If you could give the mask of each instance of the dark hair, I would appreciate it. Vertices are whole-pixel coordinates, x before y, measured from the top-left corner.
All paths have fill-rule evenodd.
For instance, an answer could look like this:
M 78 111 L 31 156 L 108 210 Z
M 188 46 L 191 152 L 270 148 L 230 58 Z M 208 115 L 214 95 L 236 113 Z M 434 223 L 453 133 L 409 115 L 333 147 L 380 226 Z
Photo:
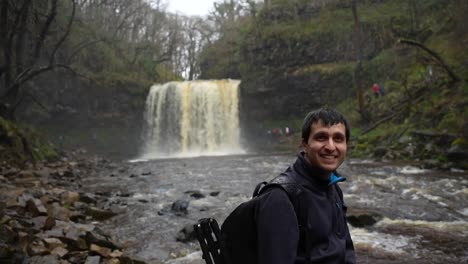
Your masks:
M 322 121 L 324 125 L 333 125 L 341 123 L 344 124 L 345 128 L 346 138 L 346 142 L 348 142 L 350 137 L 350 129 L 347 121 L 345 117 L 339 112 L 333 109 L 325 108 L 322 108 L 309 112 L 304 119 L 302 126 L 302 139 L 306 141 L 309 139 L 312 124 Z

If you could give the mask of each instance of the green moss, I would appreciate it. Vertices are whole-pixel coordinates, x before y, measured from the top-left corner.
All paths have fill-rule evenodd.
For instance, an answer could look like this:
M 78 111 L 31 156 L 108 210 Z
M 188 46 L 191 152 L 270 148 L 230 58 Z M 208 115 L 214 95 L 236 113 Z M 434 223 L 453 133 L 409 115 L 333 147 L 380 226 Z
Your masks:
M 19 126 L 0 117 L 0 149 L 2 150 L 0 153 L 0 160 L 8 161 L 14 164 L 21 165 L 28 161 L 34 162 L 36 161 L 49 160 L 58 158 L 58 154 L 54 147 L 33 129 L 27 126 Z
M 453 146 L 457 146 L 468 147 L 468 140 L 464 139 L 466 138 L 460 137 L 456 139 L 450 144 Z

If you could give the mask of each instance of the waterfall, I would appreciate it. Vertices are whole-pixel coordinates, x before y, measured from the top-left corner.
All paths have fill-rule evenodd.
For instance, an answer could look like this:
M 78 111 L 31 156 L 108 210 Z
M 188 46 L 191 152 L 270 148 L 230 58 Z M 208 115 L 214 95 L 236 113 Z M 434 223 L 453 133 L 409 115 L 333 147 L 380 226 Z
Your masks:
M 240 146 L 239 109 L 239 80 L 211 80 L 209 81 L 194 81 L 174 82 L 152 85 L 146 101 L 145 118 L 145 142 L 142 159 L 166 157 L 187 157 L 194 156 L 238 154 L 243 152 Z

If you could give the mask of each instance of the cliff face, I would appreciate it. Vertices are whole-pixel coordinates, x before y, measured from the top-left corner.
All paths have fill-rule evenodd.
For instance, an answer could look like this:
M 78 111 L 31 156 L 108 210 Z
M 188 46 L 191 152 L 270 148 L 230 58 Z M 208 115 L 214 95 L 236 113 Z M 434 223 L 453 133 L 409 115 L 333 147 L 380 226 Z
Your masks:
M 104 84 L 81 79 L 72 75 L 51 72 L 37 79 L 30 88 L 29 92 L 35 95 L 35 101 L 31 97 L 26 98 L 18 112 L 18 120 L 33 125 L 38 129 L 55 145 L 60 148 L 71 149 L 83 148 L 93 153 L 115 158 L 131 158 L 139 153 L 144 108 L 148 87 L 142 87 L 142 84 L 117 82 L 110 84 Z
M 294 72 L 286 73 L 272 79 L 267 83 L 261 83 L 258 81 L 247 81 L 241 83 L 240 117 L 243 134 L 247 141 L 254 144 L 263 144 L 265 139 L 265 131 L 274 128 L 269 126 L 284 124 L 289 124 L 290 128 L 296 120 L 305 116 L 305 114 L 312 110 L 326 105 L 336 107 L 340 103 L 347 98 L 355 96 L 352 72 L 353 69 L 351 64 L 323 64 L 303 68 Z

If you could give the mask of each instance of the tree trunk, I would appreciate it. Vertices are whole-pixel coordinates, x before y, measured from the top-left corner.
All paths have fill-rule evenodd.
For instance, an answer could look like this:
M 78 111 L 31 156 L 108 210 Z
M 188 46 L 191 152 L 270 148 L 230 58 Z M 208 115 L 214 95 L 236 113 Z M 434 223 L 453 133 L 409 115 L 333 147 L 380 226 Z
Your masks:
M 357 50 L 357 62 L 354 74 L 355 83 L 356 87 L 357 100 L 358 102 L 359 112 L 363 121 L 368 122 L 369 120 L 369 115 L 365 106 L 364 99 L 364 93 L 362 81 L 362 59 L 363 59 L 361 43 L 361 31 L 359 19 L 357 11 L 357 0 L 352 0 L 352 9 L 354 21 L 355 31 L 355 46 Z

